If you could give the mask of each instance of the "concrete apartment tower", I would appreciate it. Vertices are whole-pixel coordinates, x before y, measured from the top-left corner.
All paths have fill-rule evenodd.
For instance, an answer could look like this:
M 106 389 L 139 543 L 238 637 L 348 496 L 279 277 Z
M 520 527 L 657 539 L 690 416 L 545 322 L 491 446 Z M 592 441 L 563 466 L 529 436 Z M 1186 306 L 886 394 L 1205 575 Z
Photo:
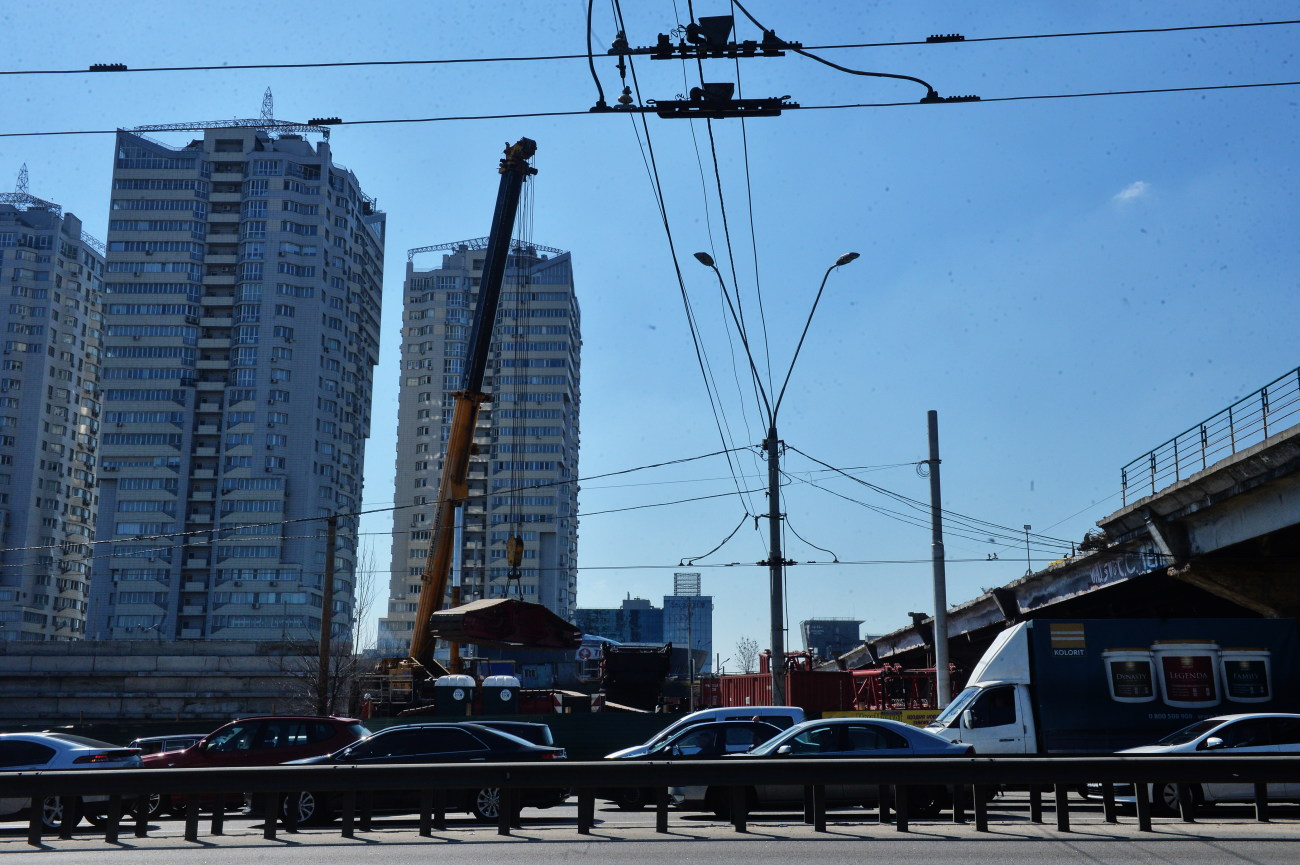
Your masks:
M 17 192 L 0 195 L 0 332 L 4 354 L 0 355 L 0 641 L 80 640 L 85 636 L 88 584 L 96 505 L 95 449 L 99 434 L 100 292 L 104 262 L 101 243 L 82 232 L 80 220 L 55 204 L 25 193 L 25 168 Z
M 327 547 L 326 516 L 355 512 L 360 508 L 364 441 L 369 436 L 372 374 L 378 351 L 385 218 L 349 170 L 333 163 L 328 140 L 314 146 L 301 136 L 241 127 L 203 130 L 203 137 L 177 149 L 124 130 L 117 134 L 104 292 L 103 434 L 100 442 L 99 541 L 92 580 L 89 636 L 95 639 L 316 639 L 320 634 Z M 356 522 L 338 519 L 332 623 L 336 635 L 351 627 L 356 569 Z
M 516 241 L 507 266 L 485 382 L 491 400 L 481 406 L 475 440 L 479 450 L 470 467 L 468 498 L 453 564 L 453 582 L 459 579 L 462 603 L 484 598 L 516 597 L 543 605 L 571 622 L 576 604 L 577 497 L 580 385 L 580 315 L 568 252 Z M 409 649 L 424 565 L 429 549 L 443 454 L 452 413 L 452 393 L 461 388 L 473 309 L 482 272 L 486 238 L 412 250 L 411 254 L 443 251 L 441 268 L 417 269 L 409 259 L 405 286 L 394 527 L 388 615 L 380 619 L 378 636 L 381 653 L 400 655 Z M 523 539 L 523 561 L 516 574 L 507 566 L 506 541 L 513 535 Z

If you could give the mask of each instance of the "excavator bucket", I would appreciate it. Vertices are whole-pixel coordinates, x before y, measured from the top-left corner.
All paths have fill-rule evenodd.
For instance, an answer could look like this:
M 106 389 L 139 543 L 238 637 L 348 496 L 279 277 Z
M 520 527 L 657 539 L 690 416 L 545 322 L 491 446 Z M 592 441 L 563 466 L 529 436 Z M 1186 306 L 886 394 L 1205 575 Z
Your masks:
M 581 643 L 581 630 L 541 605 L 510 598 L 478 600 L 458 607 L 434 612 L 430 618 L 430 632 L 437 638 L 453 642 L 499 647 L 545 648 L 578 648 Z

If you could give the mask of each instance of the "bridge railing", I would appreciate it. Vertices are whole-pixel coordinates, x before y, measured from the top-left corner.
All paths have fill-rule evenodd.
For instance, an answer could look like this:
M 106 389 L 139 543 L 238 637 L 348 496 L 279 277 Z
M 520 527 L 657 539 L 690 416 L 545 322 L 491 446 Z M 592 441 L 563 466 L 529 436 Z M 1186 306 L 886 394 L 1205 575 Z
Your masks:
M 1206 468 L 1223 458 L 1263 441 L 1269 437 L 1300 422 L 1300 368 L 1284 375 L 1125 465 L 1121 471 L 1122 494 L 1125 505 L 1173 484 Z
M 1208 783 L 1253 784 L 1257 820 L 1268 820 L 1268 785 L 1300 783 L 1300 755 L 1233 755 L 1225 752 L 1213 754 L 845 759 L 730 759 L 707 761 L 546 761 L 530 763 L 479 763 L 70 771 L 0 773 L 0 798 L 27 798 L 33 807 L 26 840 L 37 847 L 45 844 L 39 806 L 47 796 L 109 796 L 107 814 L 101 825 L 106 843 L 117 845 L 121 831 L 145 838 L 151 827 L 141 808 L 127 814 L 133 797 L 165 791 L 173 800 L 186 802 L 184 839 L 196 843 L 205 811 L 211 835 L 223 835 L 227 794 L 250 794 L 260 805 L 263 837 L 273 840 L 279 831 L 297 833 L 295 809 L 281 806 L 286 797 L 300 790 L 341 797 L 341 833 L 345 838 L 370 829 L 374 793 L 386 790 L 418 791 L 420 836 L 444 829 L 449 791 L 499 788 L 503 794 L 497 833 L 508 836 L 517 825 L 518 790 L 563 787 L 577 792 L 576 834 L 590 834 L 594 821 L 594 799 L 614 787 L 655 789 L 656 832 L 668 833 L 668 786 L 702 785 L 718 791 L 734 828 L 743 833 L 749 818 L 748 789 L 757 784 L 793 785 L 804 789 L 804 821 L 825 832 L 828 786 L 851 782 L 876 786 L 880 818 L 861 811 L 837 815 L 836 821 L 892 822 L 896 832 L 909 830 L 909 791 L 942 785 L 953 792 L 952 820 L 965 823 L 968 807 L 978 831 L 987 831 L 993 791 L 1002 785 L 1029 789 L 1032 821 L 1042 822 L 1042 790 L 1053 790 L 1057 829 L 1069 832 L 1069 792 L 1091 782 L 1100 786 L 1106 822 L 1117 822 L 1114 784 L 1131 785 L 1139 830 L 1152 830 L 1148 784 L 1180 784 L 1180 818 L 1189 823 L 1195 819 L 1194 785 Z

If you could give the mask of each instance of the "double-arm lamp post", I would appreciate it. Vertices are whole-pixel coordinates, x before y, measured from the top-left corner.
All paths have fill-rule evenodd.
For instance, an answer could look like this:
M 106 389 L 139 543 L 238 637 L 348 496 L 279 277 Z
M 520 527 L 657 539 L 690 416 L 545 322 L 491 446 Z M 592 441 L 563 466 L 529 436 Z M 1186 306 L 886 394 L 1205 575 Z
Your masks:
M 777 417 L 792 373 L 829 276 L 832 271 L 861 257 L 855 252 L 844 253 L 826 270 L 809 312 L 782 384 L 774 402 L 770 400 L 750 349 L 746 328 L 738 315 L 724 280 L 712 257 L 704 252 L 696 252 L 695 258 L 714 271 L 718 279 L 731 316 L 738 330 L 746 355 L 755 387 L 760 395 L 768 424 L 767 436 L 763 444 L 768 468 L 768 496 L 769 556 L 767 562 L 770 581 L 770 670 L 772 682 L 772 705 L 785 705 L 784 590 L 784 559 L 782 545 L 780 494 L 779 436 L 777 430 Z

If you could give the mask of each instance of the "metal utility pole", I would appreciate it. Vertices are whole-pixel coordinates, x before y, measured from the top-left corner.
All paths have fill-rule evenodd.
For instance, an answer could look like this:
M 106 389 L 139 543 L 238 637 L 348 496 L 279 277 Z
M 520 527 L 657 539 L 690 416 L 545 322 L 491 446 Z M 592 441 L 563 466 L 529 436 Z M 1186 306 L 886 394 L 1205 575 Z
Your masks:
M 321 629 L 319 644 L 319 655 L 316 712 L 323 716 L 331 713 L 330 672 L 331 639 L 332 635 L 332 613 L 334 590 L 334 567 L 337 533 L 337 525 L 338 515 L 331 515 L 327 520 L 326 553 L 323 577 Z
M 935 709 L 942 709 L 949 701 L 951 690 L 949 667 L 948 625 L 947 618 L 945 556 L 943 538 L 938 427 L 937 412 L 931 409 L 927 414 L 929 457 L 927 463 L 929 471 L 931 506 L 933 587 L 935 610 L 933 621 L 936 680 Z
M 1027 568 L 1025 576 L 1031 576 L 1033 573 L 1032 563 L 1030 555 L 1030 541 L 1029 534 L 1032 528 L 1032 524 L 1024 524 L 1023 526 L 1025 533 L 1026 555 Z

